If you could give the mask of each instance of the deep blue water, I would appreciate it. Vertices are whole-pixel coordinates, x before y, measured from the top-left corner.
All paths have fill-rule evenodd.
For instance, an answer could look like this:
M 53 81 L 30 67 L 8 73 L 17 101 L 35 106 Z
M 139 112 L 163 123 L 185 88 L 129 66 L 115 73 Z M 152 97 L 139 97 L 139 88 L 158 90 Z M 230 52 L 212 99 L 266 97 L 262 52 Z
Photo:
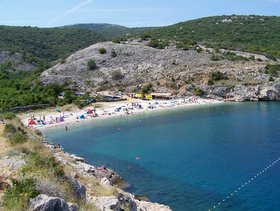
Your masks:
M 115 170 L 133 186 L 127 190 L 136 194 L 143 194 L 148 196 L 150 200 L 168 205 L 174 210 L 208 210 L 219 202 L 275 160 L 280 156 L 280 103 L 238 103 L 225 105 L 203 106 L 196 108 L 187 108 L 163 112 L 156 112 L 147 114 L 101 120 L 93 123 L 84 123 L 70 126 L 67 132 L 61 127 L 50 129 L 44 132 L 45 136 L 54 143 L 60 143 L 66 151 L 85 157 L 88 162 L 97 165 L 105 165 Z M 280 162 L 274 165 L 234 195 L 218 206 L 215 210 L 280 210 Z M 117 128 L 124 128 L 121 133 Z

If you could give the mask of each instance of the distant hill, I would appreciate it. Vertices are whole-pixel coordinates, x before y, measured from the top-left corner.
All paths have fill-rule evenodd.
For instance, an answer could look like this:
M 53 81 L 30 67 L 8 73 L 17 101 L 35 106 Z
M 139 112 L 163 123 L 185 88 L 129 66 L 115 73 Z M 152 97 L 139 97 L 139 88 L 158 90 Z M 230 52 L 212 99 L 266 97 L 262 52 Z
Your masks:
M 167 40 L 167 41 L 174 40 L 179 42 L 178 46 L 184 48 L 188 48 L 188 46 L 196 42 L 205 44 L 211 47 L 231 49 L 265 54 L 274 57 L 280 58 L 280 17 L 272 16 L 242 16 L 233 15 L 229 16 L 219 16 L 203 18 L 184 22 L 164 27 L 160 27 L 155 30 L 151 29 L 148 31 L 142 31 L 145 33 L 156 39 Z
M 17 52 L 37 57 L 48 62 L 53 61 L 59 58 L 64 58 L 68 55 L 98 42 L 120 39 L 126 39 L 132 37 L 150 37 L 158 42 L 162 42 L 158 46 L 163 47 L 172 41 L 176 42 L 178 48 L 187 49 L 197 43 L 201 43 L 214 48 L 224 48 L 265 54 L 274 57 L 280 58 L 280 17 L 256 16 L 239 16 L 233 15 L 231 16 L 219 16 L 203 18 L 184 22 L 164 27 L 130 28 L 122 26 L 110 24 L 79 24 L 54 28 L 20 27 L 0 26 L 0 51 L 4 50 L 12 52 Z
M 78 24 L 66 26 L 63 28 L 73 28 L 84 29 L 88 29 L 97 33 L 98 33 L 104 37 L 104 39 L 108 40 L 112 40 L 114 39 L 123 37 L 128 35 L 132 33 L 132 29 L 127 27 L 122 26 L 113 24 L 101 23 L 91 23 L 87 24 Z
M 17 52 L 37 57 L 46 61 L 52 61 L 58 58 L 64 57 L 80 49 L 82 49 L 97 42 L 104 41 L 104 37 L 97 33 L 87 29 L 71 28 L 48 28 L 26 27 L 20 27 L 0 26 L 0 51 L 7 50 L 11 52 Z

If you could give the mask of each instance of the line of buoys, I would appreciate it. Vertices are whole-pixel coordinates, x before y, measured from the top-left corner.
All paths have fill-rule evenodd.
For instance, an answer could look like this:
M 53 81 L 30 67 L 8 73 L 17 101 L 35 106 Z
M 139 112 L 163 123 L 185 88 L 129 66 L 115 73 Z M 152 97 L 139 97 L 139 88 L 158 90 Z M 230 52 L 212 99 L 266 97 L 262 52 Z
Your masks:
M 208 210 L 210 211 L 214 209 L 215 209 L 221 205 L 221 203 L 222 203 L 234 196 L 238 192 L 254 180 L 258 177 L 260 176 L 270 168 L 276 164 L 276 163 L 280 161 L 280 157 L 274 161 L 269 165 L 267 166 L 251 178 L 231 193 L 211 208 Z

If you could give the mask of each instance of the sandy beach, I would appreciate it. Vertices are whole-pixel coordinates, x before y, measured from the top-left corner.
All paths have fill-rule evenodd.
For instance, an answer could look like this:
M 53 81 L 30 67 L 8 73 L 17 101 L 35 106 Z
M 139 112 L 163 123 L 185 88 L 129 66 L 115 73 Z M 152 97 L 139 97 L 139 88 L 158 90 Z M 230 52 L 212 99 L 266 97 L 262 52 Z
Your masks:
M 67 125 L 81 122 L 90 121 L 97 121 L 95 120 L 140 113 L 161 110 L 171 109 L 175 109 L 180 107 L 204 105 L 221 103 L 224 101 L 220 101 L 209 99 L 205 99 L 194 97 L 190 97 L 188 98 L 172 100 L 153 100 L 149 101 L 136 99 L 130 99 L 125 101 L 109 102 L 102 102 L 94 104 L 85 108 L 81 109 L 71 106 L 67 106 L 60 108 L 56 108 L 34 111 L 35 112 L 22 113 L 19 117 L 25 126 L 27 126 L 33 129 L 42 129 L 51 127 L 55 127 L 59 125 L 65 125 L 65 129 L 67 129 Z

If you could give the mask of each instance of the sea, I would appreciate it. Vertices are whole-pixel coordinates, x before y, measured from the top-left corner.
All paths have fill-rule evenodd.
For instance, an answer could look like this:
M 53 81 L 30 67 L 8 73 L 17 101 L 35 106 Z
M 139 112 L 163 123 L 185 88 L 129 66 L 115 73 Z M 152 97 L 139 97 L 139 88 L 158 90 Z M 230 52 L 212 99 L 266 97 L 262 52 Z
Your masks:
M 100 166 L 104 165 L 114 170 L 120 175 L 131 185 L 126 191 L 136 194 L 147 196 L 150 201 L 168 205 L 172 210 L 179 211 L 192 210 L 196 211 L 203 210 L 280 210 L 280 102 L 249 102 L 247 103 L 228 103 L 213 105 L 203 105 L 158 111 L 148 112 L 141 114 L 131 115 L 69 125 L 67 132 L 63 126 L 43 130 L 43 134 L 50 142 L 62 145 L 65 151 L 84 157 L 88 163 Z

